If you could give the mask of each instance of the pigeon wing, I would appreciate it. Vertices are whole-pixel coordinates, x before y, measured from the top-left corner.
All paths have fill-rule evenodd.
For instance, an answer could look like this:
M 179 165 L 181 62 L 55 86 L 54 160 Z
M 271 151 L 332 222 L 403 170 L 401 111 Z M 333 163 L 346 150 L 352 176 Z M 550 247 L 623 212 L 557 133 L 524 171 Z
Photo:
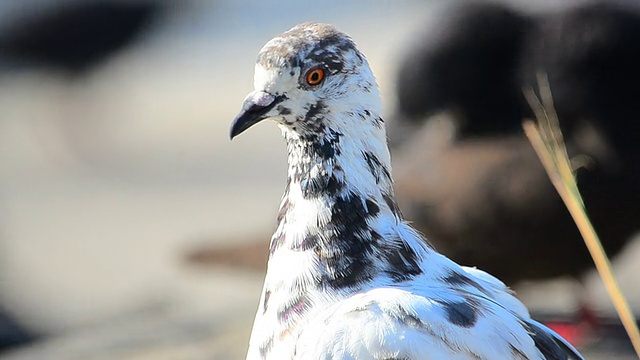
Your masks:
M 529 319 L 525 320 L 491 300 L 462 294 L 456 297 L 444 298 L 420 296 L 401 289 L 389 288 L 378 288 L 342 301 L 315 316 L 303 329 L 297 341 L 295 357 L 301 359 L 521 359 L 581 359 L 573 347 L 565 342 L 558 343 L 559 337 L 542 325 Z

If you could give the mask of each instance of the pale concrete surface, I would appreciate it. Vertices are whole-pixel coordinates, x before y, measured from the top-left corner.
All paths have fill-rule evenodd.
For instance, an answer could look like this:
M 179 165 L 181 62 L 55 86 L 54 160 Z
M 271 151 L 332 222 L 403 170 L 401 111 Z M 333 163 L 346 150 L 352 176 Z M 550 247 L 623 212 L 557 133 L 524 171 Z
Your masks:
M 326 1 L 322 6 L 290 0 L 274 5 L 256 1 L 198 1 L 152 33 L 142 44 L 124 52 L 85 78 L 73 81 L 39 71 L 0 76 L 0 302 L 30 328 L 52 336 L 51 340 L 1 356 L 7 359 L 232 359 L 243 357 L 262 282 L 261 275 L 218 269 L 202 272 L 185 266 L 181 257 L 187 250 L 208 240 L 223 244 L 271 231 L 285 178 L 285 149 L 275 125 L 263 123 L 232 142 L 228 141 L 228 126 L 252 87 L 253 64 L 258 50 L 268 39 L 300 22 L 314 20 L 329 22 L 350 33 L 368 57 L 380 83 L 387 112 L 393 107 L 391 88 L 397 53 L 406 43 L 406 37 L 430 10 L 430 4 L 419 1 Z M 637 279 L 640 246 L 634 245 L 633 254 L 625 254 L 620 265 L 621 281 L 637 311 L 640 307 Z M 590 280 L 588 291 L 601 308 L 610 309 L 596 280 Z M 523 290 L 524 299 L 540 297 L 541 307 L 549 305 L 548 292 Z

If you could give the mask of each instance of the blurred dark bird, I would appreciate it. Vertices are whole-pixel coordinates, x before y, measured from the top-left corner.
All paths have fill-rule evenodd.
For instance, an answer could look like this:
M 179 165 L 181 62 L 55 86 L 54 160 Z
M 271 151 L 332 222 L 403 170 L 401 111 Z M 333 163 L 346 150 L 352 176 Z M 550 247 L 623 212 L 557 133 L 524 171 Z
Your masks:
M 390 134 L 398 148 L 394 157 L 398 200 L 402 209 L 442 252 L 459 263 L 476 266 L 512 284 L 525 279 L 542 279 L 566 275 L 577 277 L 594 265 L 576 227 L 521 130 L 521 120 L 532 113 L 522 94 L 522 87 L 537 87 L 536 74 L 541 71 L 547 75 L 570 155 L 577 168 L 578 183 L 591 219 L 609 256 L 616 255 L 640 227 L 640 133 L 636 119 L 640 113 L 640 101 L 635 99 L 640 78 L 640 17 L 637 9 L 614 3 L 596 2 L 583 4 L 536 17 L 522 15 L 502 5 L 477 3 L 451 5 L 424 33 L 435 32 L 438 36 L 418 45 L 418 49 L 408 53 L 399 72 L 397 85 L 398 109 Z M 456 127 L 454 141 L 433 147 L 433 137 L 425 127 L 425 118 L 444 111 L 452 117 Z
M 30 332 L 17 323 L 3 311 L 0 311 L 0 354 L 4 351 L 12 347 L 23 345 L 36 339 L 36 335 Z
M 43 66 L 65 71 L 71 74 L 80 74 L 98 64 L 136 39 L 146 28 L 160 11 L 160 3 L 148 1 L 125 2 L 117 1 L 80 1 L 60 5 L 47 11 L 34 13 L 6 26 L 0 34 L 0 56 L 16 65 L 32 65 Z
M 425 116 L 438 111 L 447 110 L 454 112 L 465 125 L 459 128 L 460 135 L 473 134 L 482 135 L 496 132 L 517 131 L 520 124 L 512 119 L 522 119 L 522 111 L 519 79 L 515 76 L 518 65 L 518 54 L 525 36 L 533 24 L 532 19 L 502 5 L 479 2 L 457 2 L 436 10 L 426 28 L 418 32 L 401 62 L 396 81 L 398 112 L 395 117 L 411 124 L 421 123 Z M 397 135 L 391 141 L 399 140 Z
M 636 98 L 640 79 L 640 7 L 611 2 L 592 2 L 585 5 L 569 9 L 540 22 L 527 37 L 523 49 L 520 75 L 523 85 L 531 86 L 536 83 L 536 73 L 543 71 L 547 75 L 554 98 L 555 108 L 564 127 L 564 131 L 570 133 L 586 124 L 592 125 L 602 132 L 616 151 L 616 155 L 624 159 L 626 166 L 633 166 L 624 173 L 637 176 L 640 129 L 637 125 L 637 120 L 640 116 L 640 104 Z

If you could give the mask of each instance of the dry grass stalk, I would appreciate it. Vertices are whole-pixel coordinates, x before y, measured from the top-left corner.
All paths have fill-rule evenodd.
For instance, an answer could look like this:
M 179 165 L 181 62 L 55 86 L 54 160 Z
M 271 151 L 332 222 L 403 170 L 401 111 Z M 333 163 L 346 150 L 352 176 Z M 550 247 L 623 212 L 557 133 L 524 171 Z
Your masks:
M 537 97 L 533 89 L 525 89 L 525 96 L 529 102 L 537 118 L 537 123 L 531 120 L 525 120 L 523 124 L 525 132 L 548 174 L 553 184 L 567 207 L 578 228 L 593 259 L 597 270 L 602 280 L 638 356 L 640 359 L 640 333 L 635 319 L 612 271 L 610 262 L 594 229 L 586 213 L 585 206 L 579 191 L 559 125 L 559 121 L 554 109 L 552 96 L 548 81 L 545 76 L 538 76 L 538 81 L 540 92 L 540 98 Z

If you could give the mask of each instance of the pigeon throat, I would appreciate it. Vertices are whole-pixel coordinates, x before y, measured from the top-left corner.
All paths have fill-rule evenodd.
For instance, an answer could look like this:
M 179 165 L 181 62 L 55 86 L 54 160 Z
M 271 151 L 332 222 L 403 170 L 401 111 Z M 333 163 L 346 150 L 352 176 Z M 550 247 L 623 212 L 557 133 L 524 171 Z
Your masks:
M 394 229 L 401 221 L 400 213 L 394 199 L 388 154 L 383 130 L 376 129 L 382 136 L 366 136 L 366 126 L 359 137 L 346 135 L 327 126 L 312 134 L 301 135 L 285 127 L 283 131 L 289 154 L 289 165 L 287 186 L 280 208 L 277 228 L 271 240 L 269 268 L 280 266 L 272 263 L 282 261 L 283 256 L 289 259 L 296 257 L 307 261 L 296 268 L 302 275 L 313 273 L 315 278 L 296 278 L 291 286 L 300 288 L 312 285 L 322 288 L 345 289 L 354 289 L 372 279 L 389 268 L 395 268 L 388 262 L 394 262 L 399 251 L 411 252 L 395 233 Z
M 280 125 L 287 145 L 288 155 L 288 174 L 287 195 L 298 196 L 306 200 L 325 198 L 329 200 L 345 195 L 352 191 L 367 197 L 374 197 L 381 202 L 383 197 L 393 197 L 390 159 L 382 119 L 366 110 L 334 114 L 325 114 L 321 112 L 314 117 L 305 116 L 305 123 Z M 350 129 L 355 124 L 361 125 L 354 129 Z

